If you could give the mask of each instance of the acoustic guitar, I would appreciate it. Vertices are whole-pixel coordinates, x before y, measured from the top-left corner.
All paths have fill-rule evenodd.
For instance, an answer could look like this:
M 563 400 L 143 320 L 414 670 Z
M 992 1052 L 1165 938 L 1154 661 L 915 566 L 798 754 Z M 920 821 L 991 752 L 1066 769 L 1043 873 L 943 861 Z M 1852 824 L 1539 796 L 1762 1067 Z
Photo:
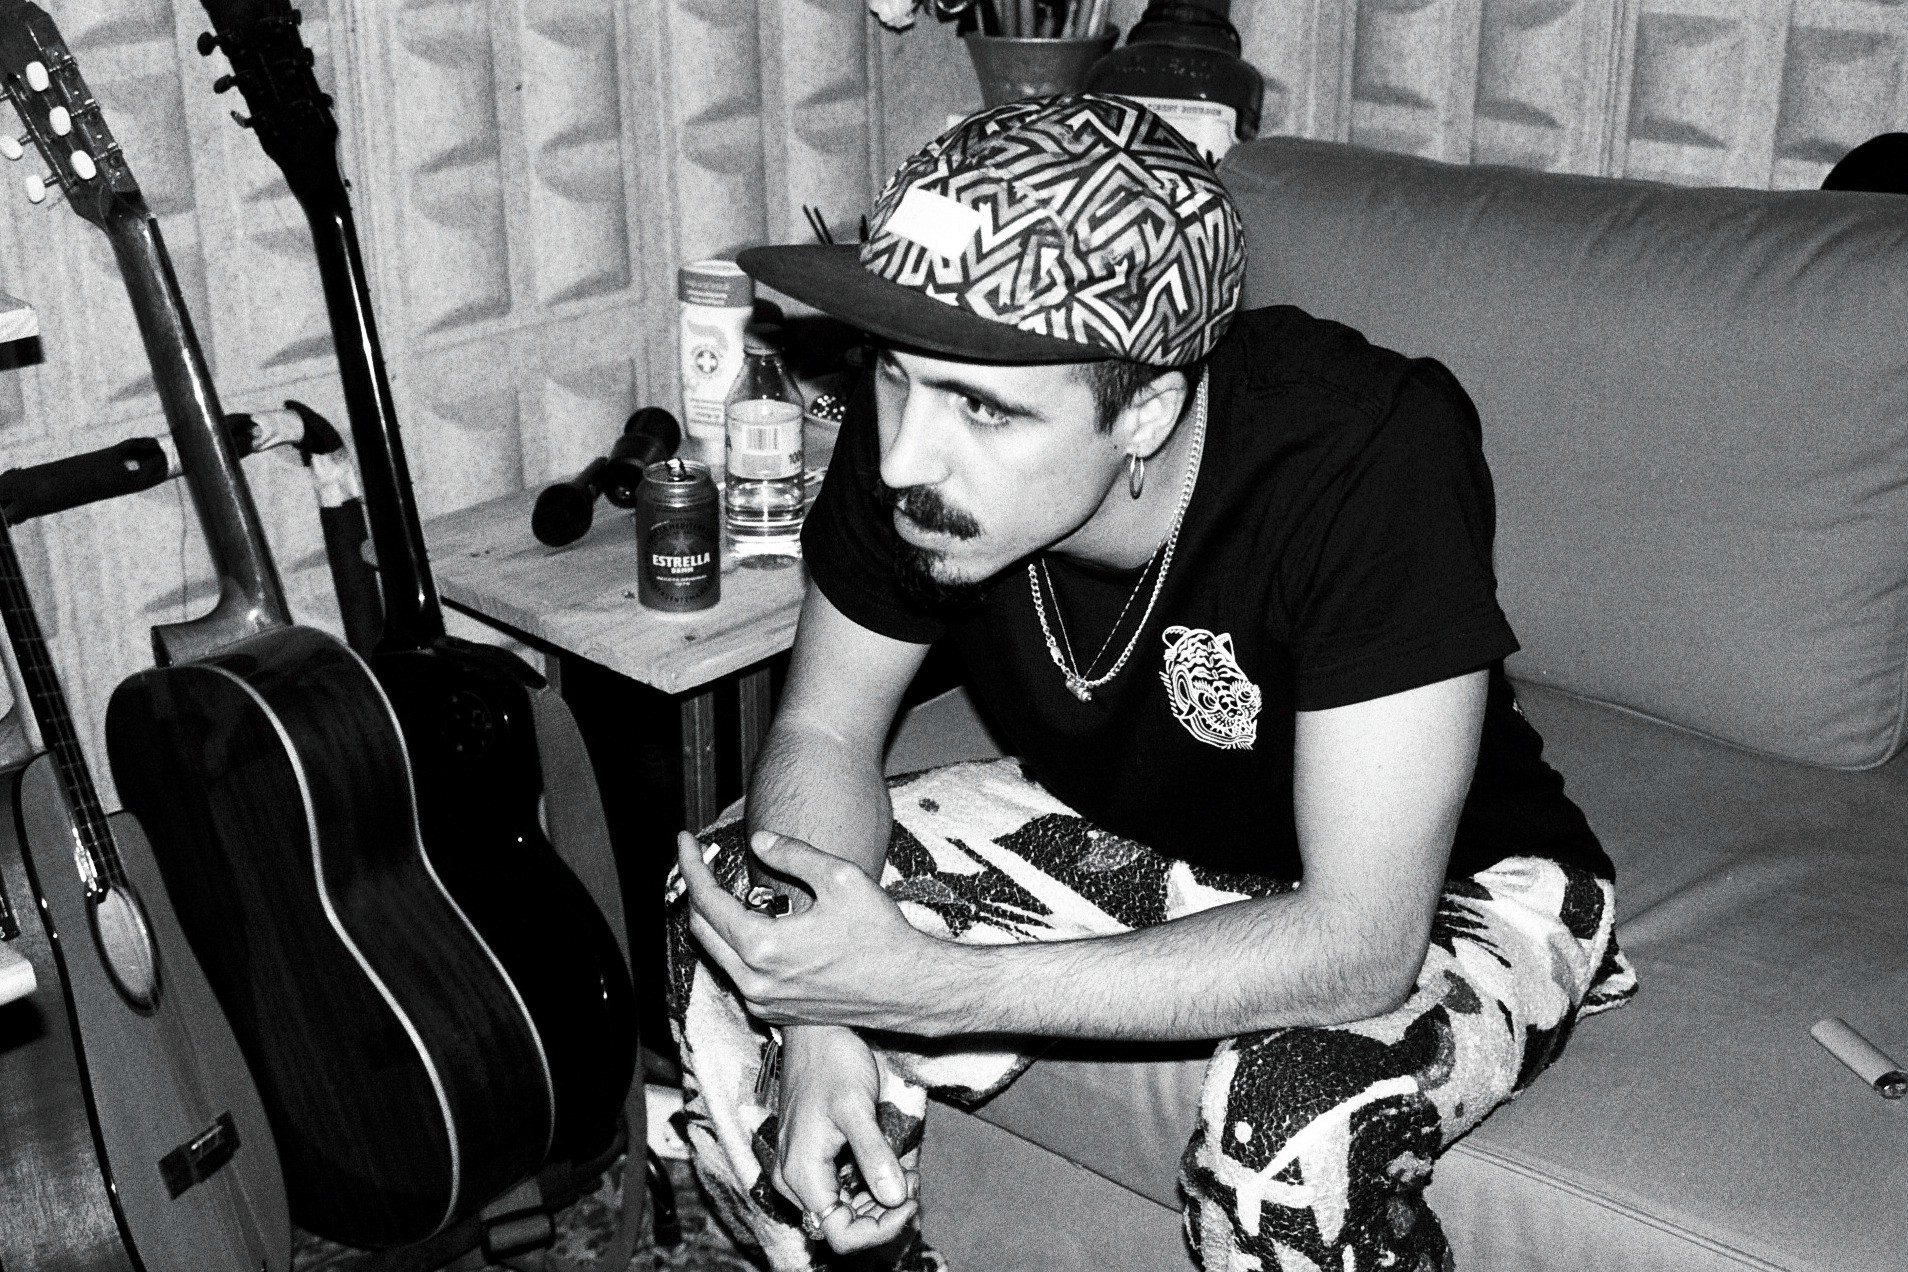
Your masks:
M 290 1263 L 290 1237 L 283 1183 L 268 1119 L 232 1031 L 182 933 L 144 835 L 133 817 L 103 813 L 5 522 L 0 519 L 0 605 L 18 672 L 47 751 L 9 777 L 14 817 L 0 833 L 0 885 L 10 897 L 31 898 L 33 914 L 14 914 L 16 937 L 48 995 L 0 1008 L 0 1266 L 37 1269 L 145 1269 L 149 1272 L 283 1272 Z
M 447 636 L 419 522 L 362 264 L 349 196 L 336 159 L 338 129 L 298 30 L 301 15 L 284 0 L 203 0 L 215 31 L 201 40 L 201 51 L 222 50 L 234 70 L 213 87 L 239 89 L 251 113 L 244 122 L 281 170 L 311 225 L 358 460 L 384 604 L 383 632 L 368 661 L 397 711 L 413 768 L 425 848 L 435 869 L 519 986 L 549 1058 L 555 1097 L 554 1162 L 588 1163 L 608 1149 L 633 1078 L 636 1050 L 633 992 L 620 941 L 589 892 L 553 847 L 539 819 L 539 802 L 560 797 L 542 782 L 536 716 L 568 711 L 527 664 L 510 652 Z M 593 782 L 574 798 L 597 800 Z M 603 873 L 615 877 L 605 844 Z
M 544 1161 L 551 1136 L 548 1066 L 515 985 L 440 883 L 420 846 L 408 757 L 389 702 L 361 659 L 333 636 L 293 625 L 161 235 L 118 144 L 50 18 L 28 0 L 0 0 L 0 75 L 33 143 L 77 213 L 107 233 L 122 273 L 220 587 L 217 602 L 203 617 L 153 630 L 160 667 L 133 675 L 113 692 L 106 719 L 108 754 L 123 803 L 145 829 L 181 926 L 231 1025 L 263 1099 L 281 1160 L 292 1219 L 313 1232 L 359 1246 L 411 1243 L 475 1211 Z

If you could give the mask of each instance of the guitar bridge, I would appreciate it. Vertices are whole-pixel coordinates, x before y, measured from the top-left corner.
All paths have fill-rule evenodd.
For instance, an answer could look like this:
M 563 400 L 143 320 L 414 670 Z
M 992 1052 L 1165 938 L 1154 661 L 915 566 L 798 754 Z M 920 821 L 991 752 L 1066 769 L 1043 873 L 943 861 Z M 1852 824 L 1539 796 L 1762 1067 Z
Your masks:
M 240 1146 L 239 1136 L 231 1115 L 227 1112 L 221 1114 L 208 1128 L 165 1155 L 159 1162 L 159 1168 L 170 1197 L 176 1199 L 193 1186 L 211 1177 L 229 1161 Z

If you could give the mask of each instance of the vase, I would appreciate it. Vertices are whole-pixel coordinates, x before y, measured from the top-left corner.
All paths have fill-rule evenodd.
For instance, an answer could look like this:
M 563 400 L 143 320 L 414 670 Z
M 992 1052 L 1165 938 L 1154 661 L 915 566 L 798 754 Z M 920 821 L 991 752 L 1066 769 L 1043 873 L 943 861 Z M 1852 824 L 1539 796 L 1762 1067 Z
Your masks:
M 1108 24 L 1095 37 L 1081 38 L 1004 37 L 970 33 L 961 37 L 974 64 L 985 106 L 992 107 L 1025 98 L 1080 91 L 1092 64 L 1112 50 L 1118 38 L 1118 28 Z

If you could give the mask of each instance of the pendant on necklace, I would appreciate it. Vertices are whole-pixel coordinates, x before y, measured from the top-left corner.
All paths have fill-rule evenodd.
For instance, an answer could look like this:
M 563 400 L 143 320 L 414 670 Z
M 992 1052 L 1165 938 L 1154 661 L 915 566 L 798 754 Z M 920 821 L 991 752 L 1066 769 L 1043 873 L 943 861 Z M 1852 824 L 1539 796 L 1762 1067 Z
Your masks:
M 1072 673 L 1068 673 L 1065 678 L 1067 687 L 1080 702 L 1089 702 L 1092 697 L 1092 688 L 1086 680 Z

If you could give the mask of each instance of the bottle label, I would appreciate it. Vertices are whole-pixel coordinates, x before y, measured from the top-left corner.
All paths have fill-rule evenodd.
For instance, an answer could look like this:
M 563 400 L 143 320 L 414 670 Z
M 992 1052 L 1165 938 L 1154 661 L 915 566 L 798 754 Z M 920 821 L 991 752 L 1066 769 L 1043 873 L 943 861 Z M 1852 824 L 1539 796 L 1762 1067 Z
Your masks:
M 743 333 L 752 311 L 745 307 L 719 307 L 684 303 L 680 307 L 680 344 L 684 423 L 691 436 L 719 439 L 724 421 L 724 401 L 741 365 Z
M 701 608 L 714 601 L 719 575 L 714 518 L 699 519 L 692 517 L 662 520 L 650 527 L 646 540 L 639 600 L 653 608 L 676 609 Z
M 750 308 L 754 300 L 753 281 L 733 262 L 722 260 L 705 260 L 681 267 L 678 274 L 678 299 L 683 302 L 705 306 Z
M 800 479 L 802 467 L 802 407 L 793 403 L 769 399 L 749 399 L 728 404 L 726 468 L 729 476 L 748 480 Z
M 1221 103 L 1194 99 L 1153 97 L 1134 94 L 1123 94 L 1147 107 L 1163 118 L 1214 164 L 1222 160 L 1236 141 L 1238 120 L 1236 108 Z

